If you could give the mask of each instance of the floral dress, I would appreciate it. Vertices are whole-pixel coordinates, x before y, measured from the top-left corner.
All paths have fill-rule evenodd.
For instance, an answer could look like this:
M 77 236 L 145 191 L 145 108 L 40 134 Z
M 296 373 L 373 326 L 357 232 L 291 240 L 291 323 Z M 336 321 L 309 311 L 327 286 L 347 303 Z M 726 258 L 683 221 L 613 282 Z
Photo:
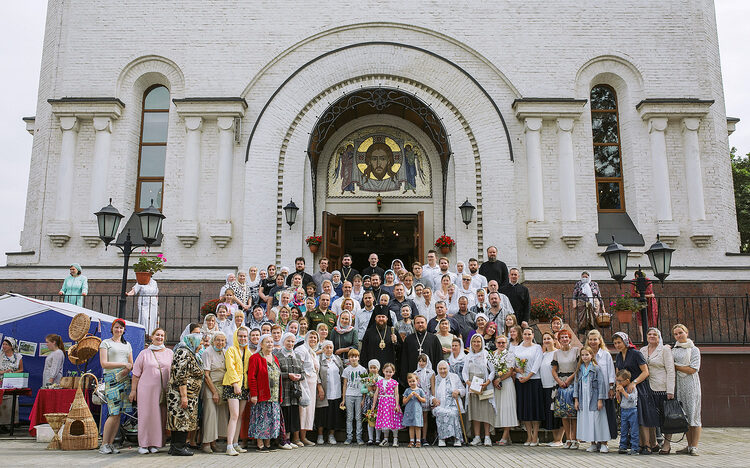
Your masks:
M 398 384 L 395 379 L 384 379 L 377 382 L 378 397 L 377 408 L 377 416 L 375 426 L 376 429 L 401 429 L 402 414 L 396 400 L 395 393 L 398 388 Z
M 261 402 L 251 406 L 250 415 L 249 437 L 259 439 L 274 439 L 278 437 L 282 431 L 282 424 L 279 400 L 280 392 L 280 381 L 281 373 L 280 369 L 276 364 L 275 360 L 267 361 L 267 368 L 269 384 L 270 396 L 269 400 Z
M 416 397 L 418 395 L 424 398 L 426 397 L 424 390 L 421 388 L 417 387 L 416 391 L 408 387 L 404 393 L 404 397 L 406 397 L 413 393 L 417 394 L 412 397 L 406 404 L 404 408 L 402 424 L 406 427 L 411 427 L 415 426 L 419 427 L 423 426 L 423 416 L 422 405 Z

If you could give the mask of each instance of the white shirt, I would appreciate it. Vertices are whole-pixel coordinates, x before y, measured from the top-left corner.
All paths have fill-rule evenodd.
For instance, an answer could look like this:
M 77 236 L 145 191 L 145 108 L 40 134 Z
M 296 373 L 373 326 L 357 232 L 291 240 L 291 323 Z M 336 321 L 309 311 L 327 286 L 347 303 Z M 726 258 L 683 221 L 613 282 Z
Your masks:
M 527 376 L 532 373 L 531 379 L 541 379 L 539 372 L 543 358 L 543 354 L 541 346 L 537 344 L 533 344 L 530 346 L 524 346 L 523 343 L 513 348 L 513 352 L 518 359 L 525 359 L 527 360 L 525 368 L 524 376 Z
M 462 296 L 466 296 L 469 302 L 467 307 L 470 308 L 476 304 L 476 299 L 475 290 L 471 288 L 467 290 L 459 286 L 456 289 L 455 297 L 456 295 L 459 299 Z
M 414 300 L 416 306 L 418 310 L 418 315 L 425 316 L 428 322 L 436 316 L 435 307 L 435 301 L 432 299 L 429 305 L 425 305 L 425 301 L 422 297 Z
M 345 299 L 343 296 L 336 299 L 332 304 L 331 309 L 337 316 L 341 314 L 342 311 L 343 301 Z M 362 309 L 358 301 L 352 296 L 350 296 L 354 303 L 354 307 L 353 311 L 355 315 Z
M 360 308 L 362 309 L 355 314 L 355 322 L 354 326 L 357 331 L 358 339 L 360 341 L 362 341 L 373 312 L 375 310 L 368 310 L 364 308 Z
M 440 283 L 438 274 L 440 271 L 439 265 L 436 264 L 433 268 L 427 264 L 422 266 L 422 276 L 431 279 L 433 285 L 439 285 Z
M 470 287 L 476 291 L 478 289 L 486 289 L 488 285 L 488 282 L 485 276 L 478 273 L 478 272 L 470 276 L 472 276 L 471 286 Z
M 341 381 L 341 376 L 339 373 L 339 369 L 334 359 L 332 358 L 327 360 L 323 359 L 322 363 L 327 363 L 327 392 L 326 399 L 331 400 L 341 398 L 341 392 L 342 388 Z
M 596 361 L 598 364 L 605 381 L 609 384 L 614 384 L 616 375 L 614 366 L 612 356 L 609 352 L 603 349 L 599 349 L 596 354 Z
M 553 350 L 548 352 L 544 352 L 539 372 L 542 383 L 543 388 L 553 388 L 556 383 L 552 374 L 552 370 L 551 363 L 555 354 Z

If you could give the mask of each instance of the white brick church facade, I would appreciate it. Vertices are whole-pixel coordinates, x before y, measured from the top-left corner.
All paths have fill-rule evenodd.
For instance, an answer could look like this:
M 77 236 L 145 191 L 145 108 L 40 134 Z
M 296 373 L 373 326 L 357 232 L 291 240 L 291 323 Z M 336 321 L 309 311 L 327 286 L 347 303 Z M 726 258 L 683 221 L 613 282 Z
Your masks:
M 97 237 L 93 213 L 111 201 L 126 217 L 157 192 L 166 216 L 162 246 L 170 266 L 159 278 L 177 280 L 221 279 L 226 269 L 273 263 L 290 266 L 300 253 L 314 261 L 303 240 L 323 231 L 323 212 L 372 217 L 422 212 L 422 255 L 443 232 L 457 239 L 451 261 L 483 256 L 488 245 L 496 245 L 504 262 L 522 267 L 526 280 L 574 279 L 582 269 L 599 268 L 598 278 L 604 278 L 602 213 L 628 218 L 642 245 L 632 244 L 631 264 L 649 264 L 643 253 L 659 234 L 676 249 L 671 278 L 693 281 L 703 278 L 750 280 L 748 257 L 734 256 L 739 246 L 727 136 L 735 122 L 726 117 L 713 1 L 693 0 L 596 2 L 348 1 L 130 1 L 95 3 L 79 0 L 50 0 L 35 117 L 25 119 L 34 141 L 21 252 L 10 253 L 0 279 L 61 278 L 71 261 L 83 264 L 89 278 L 117 279 L 122 261 L 116 249 L 105 250 Z M 374 200 L 375 192 L 332 196 L 326 184 L 332 159 L 347 136 L 367 127 L 396 129 L 421 146 L 431 193 L 419 196 L 383 195 L 380 210 Z M 342 115 L 313 157 L 310 139 L 337 100 L 378 88 L 423 106 L 447 139 L 440 148 L 413 111 Z M 596 173 L 591 98 L 596 86 L 604 86 L 616 95 L 616 136 L 621 167 L 614 183 Z M 166 152 L 153 180 L 145 176 L 144 95 L 155 87 L 165 86 L 170 102 L 164 114 Z M 597 200 L 598 178 L 621 190 L 614 209 L 601 210 Z M 301 208 L 296 224 L 288 228 L 281 208 L 292 200 Z M 466 199 L 477 208 L 466 229 L 458 208 Z

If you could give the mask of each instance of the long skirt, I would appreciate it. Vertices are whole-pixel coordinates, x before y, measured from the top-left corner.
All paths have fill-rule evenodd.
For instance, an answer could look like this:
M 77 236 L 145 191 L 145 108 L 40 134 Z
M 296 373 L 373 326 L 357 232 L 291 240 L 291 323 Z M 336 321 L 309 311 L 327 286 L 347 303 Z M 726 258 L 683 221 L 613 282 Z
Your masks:
M 438 438 L 442 440 L 453 437 L 458 441 L 464 442 L 463 441 L 459 410 L 454 401 L 446 404 L 435 407 L 432 411 L 436 421 L 436 425 L 438 434 Z
M 315 407 L 315 403 L 317 395 L 317 383 L 315 378 L 307 378 L 299 384 L 301 385 L 307 385 L 311 399 L 309 406 L 299 406 L 299 411 L 300 429 L 305 430 L 312 430 L 314 426 Z
M 636 388 L 638 395 L 638 412 L 639 426 L 644 427 L 658 427 L 660 424 L 659 417 L 659 413 L 654 400 L 653 392 L 648 384 L 648 380 L 637 385 Z
M 590 398 L 591 392 L 590 385 L 584 382 L 579 400 L 579 409 L 577 419 L 577 430 L 576 439 L 588 442 L 607 442 L 610 438 L 610 429 L 607 420 L 607 416 L 604 407 L 600 410 L 590 411 Z
M 249 437 L 257 439 L 274 439 L 279 436 L 281 428 L 281 412 L 279 402 L 264 401 L 266 402 L 260 402 L 252 406 L 250 413 Z
M 342 399 L 338 398 L 339 399 L 327 400 L 327 407 L 316 407 L 315 418 L 315 428 L 323 428 L 327 430 L 345 430 L 345 412 L 340 410 L 340 406 Z
M 297 432 L 300 430 L 300 420 L 299 405 L 290 405 L 281 407 L 281 412 L 284 419 L 286 433 L 290 433 Z
M 517 410 L 517 416 L 520 421 L 543 421 L 545 417 L 544 408 L 545 402 L 541 383 L 541 379 L 531 379 L 524 383 L 516 380 Z
M 496 414 L 495 408 L 494 408 L 490 399 L 480 400 L 479 395 L 472 392 L 470 392 L 468 400 L 467 411 L 467 416 L 469 421 L 477 421 L 494 425 Z M 468 382 L 470 382 L 477 375 L 471 372 L 470 371 Z
M 554 387 L 542 389 L 544 397 L 544 412 L 545 416 L 542 422 L 542 427 L 547 430 L 555 430 L 562 427 L 562 420 L 554 415 L 552 392 L 554 391 Z
M 210 443 L 215 441 L 220 437 L 226 437 L 227 428 L 229 419 L 228 412 L 228 406 L 225 400 L 221 399 L 221 381 L 213 382 L 220 394 L 219 404 L 214 403 L 211 392 L 207 385 L 204 385 L 202 392 L 203 411 L 202 416 L 202 443 Z
M 604 399 L 604 405 L 607 417 L 609 427 L 610 431 L 610 439 L 616 439 L 618 436 L 618 429 L 617 416 L 615 406 L 615 399 Z
M 495 388 L 495 405 L 496 411 L 494 423 L 494 427 L 513 427 L 518 426 L 516 393 L 514 380 L 510 377 L 501 382 L 503 386 L 499 389 Z

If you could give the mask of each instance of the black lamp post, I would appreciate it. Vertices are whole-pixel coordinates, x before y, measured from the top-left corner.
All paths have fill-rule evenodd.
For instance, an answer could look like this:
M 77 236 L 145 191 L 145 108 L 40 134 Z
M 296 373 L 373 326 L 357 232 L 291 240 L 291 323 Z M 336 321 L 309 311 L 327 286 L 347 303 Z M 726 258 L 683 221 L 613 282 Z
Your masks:
M 291 230 L 296 221 L 297 213 L 299 209 L 293 201 L 292 199 L 283 209 L 284 209 L 286 221 L 289 226 Z
M 466 226 L 467 230 L 472 220 L 473 214 L 475 207 L 469 202 L 467 197 L 465 202 L 459 206 L 463 222 Z
M 118 318 L 122 318 L 125 312 L 126 304 L 126 296 L 127 278 L 130 256 L 136 248 L 145 246 L 149 247 L 161 239 L 161 232 L 162 222 L 165 217 L 159 210 L 155 208 L 152 199 L 150 207 L 133 215 L 126 225 L 125 230 L 125 239 L 115 244 L 124 254 L 123 271 L 118 312 Z M 105 250 L 117 236 L 117 231 L 123 216 L 117 209 L 112 206 L 110 198 L 110 204 L 94 214 L 97 218 L 100 239 L 105 243 Z M 141 228 L 135 241 L 131 238 L 131 221 L 136 221 Z M 137 219 L 133 220 L 136 215 Z
M 627 275 L 627 256 L 630 251 L 615 241 L 613 235 L 613 243 L 609 245 L 603 254 L 611 277 L 620 284 L 625 283 L 634 284 L 639 295 L 643 340 L 644 346 L 647 341 L 648 322 L 647 317 L 647 301 L 645 295 L 649 283 L 639 264 L 635 280 L 623 280 Z M 655 276 L 659 279 L 661 284 L 670 273 L 672 253 L 675 249 L 670 248 L 660 241 L 657 234 L 657 240 L 646 253 Z

